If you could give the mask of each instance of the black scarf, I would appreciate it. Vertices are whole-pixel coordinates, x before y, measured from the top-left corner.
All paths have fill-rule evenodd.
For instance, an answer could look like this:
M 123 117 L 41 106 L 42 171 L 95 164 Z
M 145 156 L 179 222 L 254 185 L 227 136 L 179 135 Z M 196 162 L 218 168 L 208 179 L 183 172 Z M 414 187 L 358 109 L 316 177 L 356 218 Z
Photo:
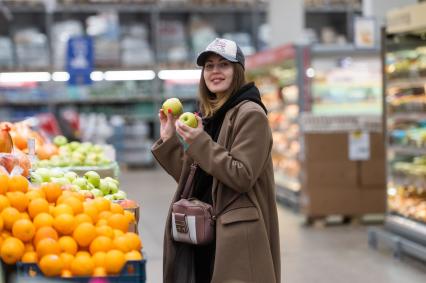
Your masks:
M 260 105 L 267 114 L 267 109 L 262 103 L 259 91 L 253 83 L 248 83 L 228 99 L 222 107 L 211 117 L 203 119 L 204 130 L 212 137 L 213 141 L 217 142 L 221 127 L 225 116 L 228 111 L 229 110 L 245 100 L 252 101 Z M 212 187 L 213 177 L 199 167 L 198 166 L 194 178 L 194 187 L 192 196 L 206 203 L 212 204 Z

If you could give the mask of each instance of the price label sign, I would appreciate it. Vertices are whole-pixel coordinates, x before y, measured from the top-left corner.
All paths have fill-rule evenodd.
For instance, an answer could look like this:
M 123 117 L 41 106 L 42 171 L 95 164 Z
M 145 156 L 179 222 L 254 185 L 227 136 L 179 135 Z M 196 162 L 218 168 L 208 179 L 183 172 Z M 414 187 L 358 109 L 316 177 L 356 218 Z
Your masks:
M 368 160 L 370 157 L 370 137 L 368 132 L 356 131 L 349 133 L 349 159 L 354 161 L 359 160 Z

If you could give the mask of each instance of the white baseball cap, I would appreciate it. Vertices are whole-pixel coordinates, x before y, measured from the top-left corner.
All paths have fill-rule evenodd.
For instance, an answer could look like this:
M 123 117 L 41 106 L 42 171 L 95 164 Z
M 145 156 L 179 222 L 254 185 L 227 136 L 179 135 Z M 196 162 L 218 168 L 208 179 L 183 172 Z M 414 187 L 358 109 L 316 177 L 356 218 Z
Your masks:
M 198 66 L 204 66 L 205 61 L 210 53 L 214 53 L 221 56 L 227 60 L 231 62 L 237 62 L 241 64 L 244 68 L 245 63 L 245 59 L 244 55 L 238 45 L 234 41 L 226 39 L 221 38 L 217 38 L 207 46 L 205 50 L 198 55 L 196 62 Z

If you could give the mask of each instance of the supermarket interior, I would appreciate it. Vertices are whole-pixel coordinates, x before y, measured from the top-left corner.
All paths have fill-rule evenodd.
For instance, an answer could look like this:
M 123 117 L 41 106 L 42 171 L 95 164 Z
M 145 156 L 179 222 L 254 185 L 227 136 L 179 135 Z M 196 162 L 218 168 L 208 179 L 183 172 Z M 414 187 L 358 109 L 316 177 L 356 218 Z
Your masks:
M 318 282 L 414 283 L 426 281 L 426 1 L 416 0 L 0 0 L 0 282 L 174 282 L 163 275 L 165 231 L 177 185 L 176 180 L 162 168 L 151 150 L 161 135 L 159 113 L 168 99 L 177 98 L 183 105 L 181 112 L 199 112 L 199 85 L 204 67 L 196 66 L 197 56 L 216 38 L 229 39 L 237 43 L 245 57 L 244 71 L 248 82 L 254 82 L 266 107 L 273 143 L 271 153 L 278 216 L 281 278 L 273 282 L 304 283 Z M 249 282 L 244 279 L 232 278 L 226 282 Z M 274 283 L 255 280 L 250 282 Z

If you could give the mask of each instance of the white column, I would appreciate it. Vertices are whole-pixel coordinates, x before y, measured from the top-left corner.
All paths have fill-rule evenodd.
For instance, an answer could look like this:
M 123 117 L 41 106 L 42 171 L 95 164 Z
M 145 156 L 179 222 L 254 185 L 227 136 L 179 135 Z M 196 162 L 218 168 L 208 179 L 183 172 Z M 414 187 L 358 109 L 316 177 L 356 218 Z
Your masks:
M 302 41 L 302 36 L 305 24 L 304 17 L 304 0 L 270 0 L 268 15 L 268 19 L 270 27 L 269 42 L 270 46 L 273 47 L 288 43 L 296 43 Z

